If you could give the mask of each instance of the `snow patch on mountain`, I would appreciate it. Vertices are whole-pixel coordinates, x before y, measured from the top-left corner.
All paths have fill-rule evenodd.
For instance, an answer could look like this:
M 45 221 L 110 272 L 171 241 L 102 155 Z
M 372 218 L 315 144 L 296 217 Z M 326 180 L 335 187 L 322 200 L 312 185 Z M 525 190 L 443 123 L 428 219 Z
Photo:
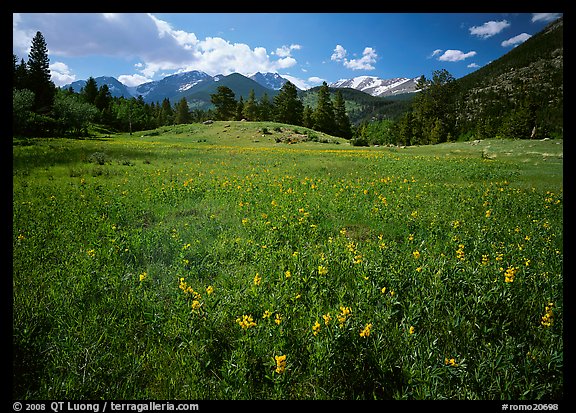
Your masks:
M 351 79 L 341 79 L 336 82 L 330 84 L 331 87 L 346 88 L 351 88 L 365 92 L 373 96 L 388 96 L 403 93 L 409 93 L 416 92 L 416 83 L 419 77 L 413 78 L 399 78 L 383 79 L 373 76 L 359 76 Z

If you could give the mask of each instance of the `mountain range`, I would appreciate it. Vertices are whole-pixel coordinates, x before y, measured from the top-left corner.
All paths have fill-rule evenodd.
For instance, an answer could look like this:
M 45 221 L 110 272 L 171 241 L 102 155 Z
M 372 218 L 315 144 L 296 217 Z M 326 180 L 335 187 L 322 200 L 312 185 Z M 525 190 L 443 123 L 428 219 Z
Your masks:
M 362 91 L 371 95 L 381 97 L 397 95 L 398 94 L 411 93 L 416 91 L 416 84 L 419 78 L 399 78 L 383 79 L 372 76 L 359 76 L 351 79 L 342 79 L 336 82 L 329 84 L 329 86 L 339 88 L 350 88 Z
M 94 78 L 98 87 L 107 84 L 112 96 L 129 98 L 141 96 L 146 103 L 161 102 L 167 97 L 173 105 L 183 97 L 187 98 L 190 108 L 199 108 L 204 109 L 210 105 L 210 95 L 216 93 L 218 86 L 227 86 L 233 90 L 238 100 L 241 96 L 246 101 L 251 90 L 254 90 L 255 96 L 258 100 L 266 93 L 271 100 L 288 80 L 277 73 L 264 73 L 258 72 L 249 76 L 245 76 L 238 73 L 211 76 L 201 71 L 191 71 L 167 76 L 160 80 L 144 83 L 134 87 L 126 86 L 114 77 L 105 76 Z M 329 85 L 332 88 L 348 88 L 357 90 L 376 97 L 382 97 L 414 92 L 417 79 L 405 78 L 382 79 L 374 76 L 360 76 L 350 79 L 342 79 Z M 79 92 L 86 84 L 86 80 L 79 80 L 62 87 L 66 89 L 72 88 L 75 92 Z

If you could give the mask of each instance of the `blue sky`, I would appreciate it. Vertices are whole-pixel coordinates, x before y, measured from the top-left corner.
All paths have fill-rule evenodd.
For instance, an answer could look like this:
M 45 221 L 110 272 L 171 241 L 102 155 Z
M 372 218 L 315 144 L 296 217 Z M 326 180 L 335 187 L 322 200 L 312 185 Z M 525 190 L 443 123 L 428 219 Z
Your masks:
M 258 72 L 276 72 L 290 80 L 301 89 L 364 75 L 375 76 L 382 78 L 432 76 L 433 70 L 446 69 L 457 79 L 496 59 L 544 28 L 549 22 L 560 17 L 562 13 L 164 13 L 13 13 L 13 53 L 27 61 L 31 41 L 37 31 L 42 33 L 47 42 L 52 78 L 57 87 L 91 77 L 113 76 L 129 86 L 160 79 L 168 75 L 191 70 L 201 70 L 211 75 L 237 73 L 248 75 Z

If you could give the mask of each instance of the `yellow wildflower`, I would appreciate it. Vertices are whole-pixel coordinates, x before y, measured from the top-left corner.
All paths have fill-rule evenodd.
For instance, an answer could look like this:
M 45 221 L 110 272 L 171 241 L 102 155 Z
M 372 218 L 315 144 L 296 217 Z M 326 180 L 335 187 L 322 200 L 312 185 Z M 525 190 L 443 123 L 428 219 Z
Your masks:
M 316 319 L 316 321 L 312 328 L 313 334 L 315 336 L 319 333 L 320 329 L 320 325 L 318 321 Z
M 369 336 L 371 331 L 372 325 L 373 324 L 369 323 L 360 331 L 360 337 L 364 337 L 365 338 Z
M 142 272 L 139 276 L 139 281 L 141 282 L 145 280 L 147 276 L 147 273 L 146 272 Z
M 280 374 L 285 372 L 286 366 L 286 355 L 283 355 L 279 356 L 275 356 L 276 366 L 276 370 L 275 368 L 276 373 Z
M 456 363 L 454 358 L 449 358 L 451 359 L 445 358 L 445 365 L 456 367 L 459 365 Z
M 243 315 L 240 319 L 240 317 L 236 319 L 236 321 L 240 326 L 243 329 L 248 329 L 248 328 L 256 326 L 256 324 L 253 319 L 251 315 Z

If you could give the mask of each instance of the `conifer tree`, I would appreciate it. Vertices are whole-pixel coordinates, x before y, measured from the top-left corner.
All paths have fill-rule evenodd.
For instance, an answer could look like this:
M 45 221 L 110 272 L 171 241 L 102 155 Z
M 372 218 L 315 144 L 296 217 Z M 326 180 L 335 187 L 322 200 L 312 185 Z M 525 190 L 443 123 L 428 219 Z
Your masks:
M 313 114 L 314 125 L 314 129 L 329 134 L 335 134 L 336 128 L 334 113 L 334 109 L 332 103 L 328 86 L 326 82 L 324 81 L 318 92 L 317 106 Z
M 268 121 L 272 119 L 273 105 L 271 102 L 267 93 L 264 93 L 261 97 L 258 106 L 258 113 L 257 120 L 262 121 Z
M 217 93 L 211 95 L 211 101 L 215 108 L 215 115 L 218 120 L 233 120 L 236 114 L 237 105 L 234 92 L 229 87 L 225 86 L 219 86 L 217 89 Z
M 257 120 L 258 114 L 258 106 L 255 98 L 255 94 L 254 89 L 251 89 L 247 100 L 244 104 L 243 111 L 242 115 L 246 120 L 253 121 Z
M 185 97 L 182 97 L 180 101 L 178 103 L 176 107 L 175 116 L 175 123 L 177 124 L 181 124 L 190 123 L 191 117 L 187 101 Z
M 85 85 L 81 90 L 80 94 L 82 95 L 84 99 L 87 103 L 94 104 L 97 96 L 98 94 L 98 86 L 95 80 L 91 75 L 87 80 Z
M 336 93 L 334 104 L 334 116 L 336 136 L 348 139 L 352 138 L 352 133 L 351 124 L 348 116 L 346 112 L 345 103 L 340 89 Z
M 51 76 L 49 68 L 49 60 L 47 50 L 47 44 L 42 34 L 39 30 L 32 40 L 31 47 L 27 64 L 28 72 L 26 87 L 32 91 L 35 95 L 33 110 L 39 113 L 49 113 L 53 105 L 56 88 L 54 84 L 51 80 Z
M 287 81 L 280 90 L 279 94 L 274 97 L 274 119 L 278 122 L 301 126 L 302 124 L 303 111 L 304 107 L 298 96 L 297 90 L 294 84 L 289 81 Z

